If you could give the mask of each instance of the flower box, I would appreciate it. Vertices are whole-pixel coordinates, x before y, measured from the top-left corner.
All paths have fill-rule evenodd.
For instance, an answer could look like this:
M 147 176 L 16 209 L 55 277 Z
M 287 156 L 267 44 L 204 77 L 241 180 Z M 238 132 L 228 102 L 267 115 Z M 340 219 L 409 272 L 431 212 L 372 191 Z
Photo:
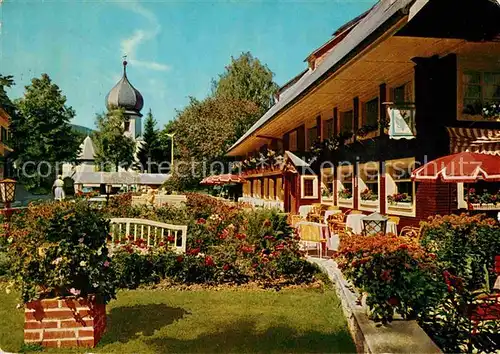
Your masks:
M 106 328 L 106 312 L 105 305 L 97 300 L 95 296 L 89 296 L 89 299 L 71 297 L 53 298 L 49 299 L 37 300 L 26 303 L 25 308 L 24 342 L 28 344 L 39 344 L 45 347 L 65 348 L 72 347 L 86 347 L 91 348 L 95 347 L 101 338 Z
M 379 200 L 362 200 L 361 198 L 360 203 L 361 206 L 373 207 L 377 207 L 379 204 Z
M 477 203 L 471 203 L 470 205 L 472 210 L 500 210 L 500 204 L 487 203 L 483 204 Z
M 338 200 L 339 204 L 347 204 L 351 205 L 353 201 L 353 200 L 352 196 L 351 198 L 340 198 L 339 196 Z
M 407 210 L 411 210 L 413 207 L 413 206 L 412 202 L 393 202 L 388 205 L 389 209 Z

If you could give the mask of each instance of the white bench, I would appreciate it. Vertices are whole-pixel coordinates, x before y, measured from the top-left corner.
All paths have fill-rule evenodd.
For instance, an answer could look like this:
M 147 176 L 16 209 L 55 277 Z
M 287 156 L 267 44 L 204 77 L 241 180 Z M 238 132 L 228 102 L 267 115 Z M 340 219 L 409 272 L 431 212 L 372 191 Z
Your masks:
M 110 223 L 112 242 L 119 241 L 129 241 L 129 236 L 133 237 L 133 240 L 142 239 L 146 241 L 148 247 L 158 246 L 160 242 L 171 245 L 178 253 L 185 253 L 187 240 L 187 225 L 175 225 L 143 219 L 129 218 L 111 218 Z M 173 242 L 169 242 L 167 238 L 171 236 L 175 237 Z

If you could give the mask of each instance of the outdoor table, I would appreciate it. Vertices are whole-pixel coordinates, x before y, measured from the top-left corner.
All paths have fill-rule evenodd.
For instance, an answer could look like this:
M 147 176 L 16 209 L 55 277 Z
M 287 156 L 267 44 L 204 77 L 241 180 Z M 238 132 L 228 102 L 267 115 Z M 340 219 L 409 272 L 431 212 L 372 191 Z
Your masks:
M 359 214 L 349 214 L 347 217 L 346 222 L 346 226 L 352 229 L 353 233 L 358 235 L 362 234 L 363 228 L 362 219 L 367 215 Z M 387 222 L 386 233 L 391 233 L 397 235 L 397 226 L 395 222 L 388 220 L 390 221 Z
M 325 212 L 324 219 L 324 223 L 327 224 L 328 224 L 328 218 L 329 216 L 341 213 L 343 212 L 340 210 L 328 210 L 326 211 Z

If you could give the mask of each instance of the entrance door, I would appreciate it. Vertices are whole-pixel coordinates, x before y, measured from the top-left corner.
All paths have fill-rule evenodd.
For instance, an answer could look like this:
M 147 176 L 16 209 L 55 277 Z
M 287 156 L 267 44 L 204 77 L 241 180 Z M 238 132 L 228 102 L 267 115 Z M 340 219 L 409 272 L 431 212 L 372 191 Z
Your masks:
M 298 206 L 297 205 L 298 200 L 297 197 L 297 186 L 296 182 L 297 176 L 296 174 L 287 174 L 285 178 L 285 211 L 293 214 L 297 213 Z

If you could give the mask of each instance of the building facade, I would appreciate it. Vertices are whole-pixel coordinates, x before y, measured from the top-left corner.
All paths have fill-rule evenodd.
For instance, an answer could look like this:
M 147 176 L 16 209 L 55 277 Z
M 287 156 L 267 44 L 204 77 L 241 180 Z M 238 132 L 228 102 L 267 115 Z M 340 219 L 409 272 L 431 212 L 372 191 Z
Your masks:
M 6 178 L 6 159 L 9 153 L 13 151 L 9 146 L 10 133 L 9 132 L 10 121 L 10 117 L 5 110 L 0 107 L 0 179 Z
M 329 41 L 307 58 L 309 68 L 291 81 L 281 90 L 274 106 L 232 146 L 228 154 L 244 161 L 243 166 L 248 181 L 244 188 L 244 198 L 282 200 L 285 211 L 297 213 L 299 206 L 321 202 L 344 208 L 400 216 L 402 225 L 412 225 L 434 214 L 449 214 L 464 205 L 464 190 L 463 185 L 414 183 L 410 177 L 411 171 L 423 163 L 454 152 L 465 151 L 500 154 L 500 116 L 495 107 L 500 103 L 500 28 L 496 19 L 500 14 L 500 3 L 495 0 L 381 0 L 371 9 L 339 29 Z M 301 171 L 277 170 L 272 165 L 288 150 L 307 164 Z

